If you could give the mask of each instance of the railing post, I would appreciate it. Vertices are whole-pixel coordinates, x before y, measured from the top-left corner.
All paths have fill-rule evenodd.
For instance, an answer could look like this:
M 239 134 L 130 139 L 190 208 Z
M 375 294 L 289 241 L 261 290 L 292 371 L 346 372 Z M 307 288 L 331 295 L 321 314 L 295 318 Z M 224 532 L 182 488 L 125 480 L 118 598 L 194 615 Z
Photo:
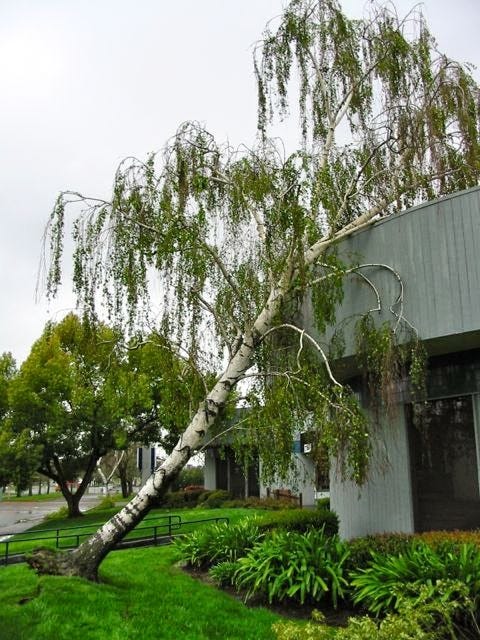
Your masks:
M 154 543 L 156 547 L 157 544 L 157 525 L 154 525 Z
M 7 566 L 8 562 L 8 557 L 9 543 L 7 540 L 5 543 L 5 566 Z
M 59 546 L 59 531 L 61 530 L 57 529 L 56 532 L 56 547 L 58 550 Z

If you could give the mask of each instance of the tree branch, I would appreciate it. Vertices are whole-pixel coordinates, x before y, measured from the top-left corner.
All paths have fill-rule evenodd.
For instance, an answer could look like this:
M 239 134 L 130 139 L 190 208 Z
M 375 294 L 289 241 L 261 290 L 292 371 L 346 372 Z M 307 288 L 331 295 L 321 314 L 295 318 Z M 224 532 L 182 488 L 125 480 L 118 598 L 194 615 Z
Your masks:
M 328 376 L 333 383 L 337 386 L 342 387 L 342 386 L 335 378 L 332 373 L 328 359 L 324 351 L 315 339 L 311 336 L 304 330 L 292 324 L 288 323 L 283 323 L 272 328 L 265 332 L 262 337 L 260 341 L 264 341 L 267 336 L 276 331 L 283 328 L 287 328 L 297 332 L 297 333 L 301 334 L 303 340 L 303 336 L 308 339 L 315 348 L 320 354 L 325 365 Z
M 197 298 L 202 306 L 212 315 L 215 320 L 217 324 L 218 329 L 224 341 L 229 353 L 230 359 L 232 355 L 232 347 L 229 336 L 228 337 L 228 332 L 223 322 L 216 311 L 213 306 L 209 303 L 197 292 L 193 290 L 193 293 Z M 240 328 L 231 316 L 232 323 L 233 322 L 238 334 L 240 332 Z
M 198 453 L 202 452 L 211 445 L 211 443 L 225 435 L 233 430 L 239 429 L 240 430 L 246 430 L 238 427 L 239 425 L 247 421 L 247 417 L 238 421 L 231 425 L 227 428 L 214 436 L 200 448 L 198 449 Z

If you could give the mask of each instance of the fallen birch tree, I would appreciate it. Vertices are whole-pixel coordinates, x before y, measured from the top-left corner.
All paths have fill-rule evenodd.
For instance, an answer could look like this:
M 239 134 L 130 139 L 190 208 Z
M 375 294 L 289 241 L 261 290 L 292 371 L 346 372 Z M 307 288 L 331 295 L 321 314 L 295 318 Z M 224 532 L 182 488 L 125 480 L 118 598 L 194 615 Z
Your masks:
M 74 284 L 80 304 L 95 315 L 99 294 L 110 316 L 140 324 L 155 310 L 158 330 L 197 371 L 218 371 L 212 384 L 206 383 L 204 399 L 193 412 L 174 448 L 137 495 L 116 515 L 70 555 L 31 561 L 40 570 L 97 579 L 102 558 L 144 517 L 202 443 L 210 437 L 221 413 L 241 397 L 253 409 L 244 430 L 244 440 L 259 447 L 267 473 L 288 468 L 293 431 L 306 420 L 329 455 L 341 460 L 345 476 L 361 483 L 367 473 L 370 447 L 368 424 L 349 388 L 334 377 L 326 350 L 317 338 L 334 319 L 336 306 L 342 296 L 342 280 L 353 271 L 362 271 L 362 264 L 343 264 L 336 254 L 337 244 L 351 234 L 420 201 L 479 183 L 479 91 L 468 70 L 439 52 L 419 12 L 400 19 L 391 7 L 373 6 L 365 20 L 349 20 L 336 0 L 293 0 L 276 23 L 269 24 L 255 50 L 254 67 L 258 88 L 259 136 L 255 148 L 220 146 L 200 124 L 184 123 L 162 153 L 150 156 L 145 162 L 129 158 L 117 169 L 111 200 L 91 198 L 70 191 L 59 195 L 48 229 L 51 252 L 48 292 L 53 295 L 60 281 L 65 215 L 69 203 L 81 200 L 84 209 L 74 222 Z M 280 144 L 269 136 L 270 126 L 277 116 L 287 116 L 292 76 L 298 79 L 302 148 L 287 156 Z M 311 297 L 317 336 L 308 335 L 293 320 L 306 295 Z M 150 300 L 150 276 L 160 277 L 162 300 Z

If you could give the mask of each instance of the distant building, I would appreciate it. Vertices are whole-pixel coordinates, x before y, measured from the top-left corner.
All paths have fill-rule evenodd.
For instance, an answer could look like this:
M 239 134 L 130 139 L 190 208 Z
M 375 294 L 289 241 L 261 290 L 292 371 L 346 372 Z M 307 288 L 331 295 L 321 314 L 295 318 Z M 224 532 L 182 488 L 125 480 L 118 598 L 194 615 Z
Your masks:
M 328 489 L 328 479 L 319 474 L 309 454 L 310 446 L 299 432 L 292 453 L 294 457 L 295 471 L 288 480 L 274 482 L 267 485 L 261 482 L 261 460 L 257 457 L 245 468 L 236 458 L 228 437 L 224 437 L 217 443 L 207 448 L 205 454 L 205 468 L 204 472 L 205 486 L 207 490 L 221 489 L 229 491 L 233 497 L 242 498 L 253 496 L 258 497 L 285 497 L 289 496 L 299 504 L 305 506 L 313 506 L 318 493 Z
M 141 479 L 141 485 L 143 486 L 156 467 L 164 461 L 165 457 L 164 450 L 156 443 L 147 446 L 139 447 L 137 449 L 137 467 L 140 473 Z

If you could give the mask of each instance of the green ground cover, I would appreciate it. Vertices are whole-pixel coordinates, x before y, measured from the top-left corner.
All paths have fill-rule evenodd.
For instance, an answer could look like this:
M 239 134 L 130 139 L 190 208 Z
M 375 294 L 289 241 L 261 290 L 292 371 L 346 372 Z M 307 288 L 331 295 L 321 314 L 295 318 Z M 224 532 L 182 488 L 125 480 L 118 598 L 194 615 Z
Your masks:
M 50 492 L 49 494 L 45 493 L 41 494 L 35 494 L 31 496 L 26 495 L 20 496 L 3 495 L 3 502 L 30 502 L 47 501 L 51 501 L 59 499 L 63 499 L 63 495 L 59 492 Z
M 399 638 L 406 640 L 472 640 L 480 637 L 479 603 L 480 599 L 480 557 L 478 547 L 478 532 L 457 534 L 438 532 L 416 536 L 396 535 L 371 536 L 351 542 L 342 542 L 317 525 L 306 533 L 281 527 L 272 532 L 261 530 L 262 520 L 250 521 L 244 518 L 259 510 L 223 508 L 211 510 L 195 508 L 176 512 L 198 532 L 173 546 L 125 550 L 111 553 L 101 566 L 99 585 L 73 578 L 38 576 L 25 565 L 0 568 L 0 640 L 45 640 L 54 634 L 58 639 L 149 638 L 200 639 L 205 638 L 295 640 L 388 640 Z M 113 513 L 115 509 L 97 509 L 78 521 L 94 527 Z M 209 527 L 190 521 L 213 517 L 229 517 L 231 525 L 220 524 Z M 275 611 L 259 607 L 247 608 L 241 600 L 250 594 L 256 604 L 274 603 Z M 176 563 L 180 559 L 203 572 L 195 575 L 181 570 Z M 321 610 L 311 623 L 296 617 L 310 614 L 314 605 Z M 60 528 L 73 520 L 57 518 L 48 522 Z M 227 593 L 212 587 L 212 580 L 227 587 Z M 155 510 L 152 515 L 158 519 L 165 515 L 165 510 Z M 288 525 L 292 525 L 293 512 L 289 512 Z
M 135 549 L 110 553 L 100 568 L 101 583 L 95 584 L 80 579 L 45 576 L 39 577 L 24 564 L 0 569 L 0 637 L 11 640 L 133 640 L 201 640 L 205 639 L 252 640 L 273 639 L 272 623 L 280 621 L 280 616 L 262 608 L 248 608 L 239 600 L 193 578 L 175 566 L 175 551 L 172 547 Z
M 56 543 L 55 537 L 57 529 L 60 533 L 59 547 L 70 547 L 76 544 L 78 535 L 82 541 L 92 533 L 104 522 L 118 511 L 118 507 L 107 509 L 93 509 L 87 512 L 81 517 L 76 518 L 56 517 L 44 521 L 25 532 L 8 539 L 9 555 L 28 551 L 40 546 L 55 547 Z M 128 535 L 128 539 L 154 535 L 154 527 L 157 526 L 157 535 L 168 534 L 166 515 L 180 516 L 182 523 L 181 529 L 175 529 L 177 520 L 172 518 L 173 534 L 190 532 L 202 524 L 191 521 L 195 521 L 216 518 L 228 518 L 231 523 L 237 522 L 246 515 L 251 515 L 258 511 L 250 509 L 200 509 L 196 508 L 167 511 L 160 509 L 153 509 L 147 519 L 140 523 L 137 528 Z M 4 556 L 6 541 L 0 540 L 0 556 Z M 32 539 L 41 536 L 49 539 L 39 540 Z M 79 527 L 70 531 L 61 529 L 69 529 L 73 527 Z

